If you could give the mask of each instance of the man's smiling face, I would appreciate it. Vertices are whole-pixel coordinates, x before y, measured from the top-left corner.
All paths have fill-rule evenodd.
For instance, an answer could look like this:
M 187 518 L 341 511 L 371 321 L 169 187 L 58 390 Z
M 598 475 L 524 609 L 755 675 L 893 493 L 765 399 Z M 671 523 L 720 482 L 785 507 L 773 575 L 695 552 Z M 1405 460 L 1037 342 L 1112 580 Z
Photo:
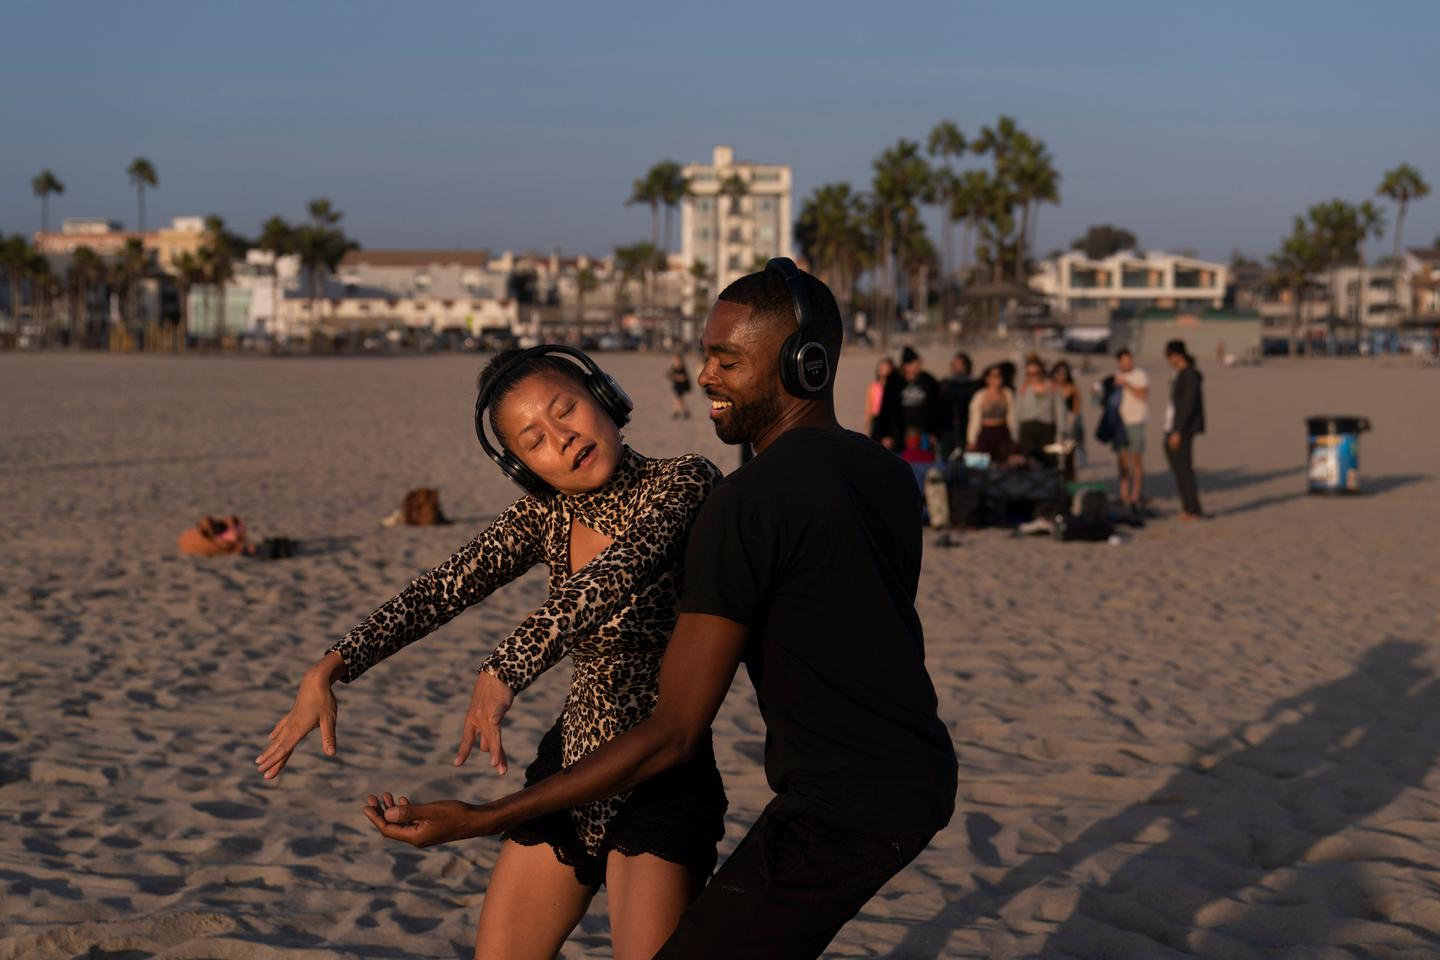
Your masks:
M 770 324 L 755 321 L 752 307 L 718 299 L 710 311 L 702 338 L 706 359 L 696 381 L 710 400 L 710 416 L 718 437 L 727 444 L 753 442 L 780 417 L 782 407 L 782 390 L 778 368 L 778 354 L 785 337 L 784 331 Z

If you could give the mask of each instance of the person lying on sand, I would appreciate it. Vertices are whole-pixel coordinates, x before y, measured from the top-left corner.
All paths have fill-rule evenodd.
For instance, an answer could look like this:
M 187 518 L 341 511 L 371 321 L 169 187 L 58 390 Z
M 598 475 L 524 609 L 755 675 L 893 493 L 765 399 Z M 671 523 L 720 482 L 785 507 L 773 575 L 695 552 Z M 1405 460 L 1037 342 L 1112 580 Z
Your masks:
M 549 598 L 481 663 L 454 763 L 463 764 L 477 739 L 500 775 L 509 768 L 499 724 L 518 693 L 568 654 L 575 668 L 562 714 L 540 743 L 537 758 L 526 771 L 526 784 L 541 782 L 646 719 L 657 703 L 659 663 L 675 620 L 684 544 L 692 523 L 721 473 L 701 456 L 649 460 L 624 444 L 620 431 L 631 405 L 621 388 L 580 351 L 554 345 L 499 353 L 481 373 L 475 423 L 483 445 L 504 471 L 529 491 L 465 547 L 375 611 L 306 672 L 291 710 L 275 727 L 256 765 L 268 780 L 280 774 L 300 741 L 319 726 L 326 755 L 335 755 L 337 705 L 331 689 L 336 677 L 350 683 L 376 663 L 430 633 L 539 562 L 550 567 Z M 684 763 L 646 784 L 511 822 L 487 890 L 476 937 L 476 957 L 554 958 L 602 883 L 608 886 L 615 957 L 648 959 L 661 946 L 714 867 L 727 803 L 707 732 Z

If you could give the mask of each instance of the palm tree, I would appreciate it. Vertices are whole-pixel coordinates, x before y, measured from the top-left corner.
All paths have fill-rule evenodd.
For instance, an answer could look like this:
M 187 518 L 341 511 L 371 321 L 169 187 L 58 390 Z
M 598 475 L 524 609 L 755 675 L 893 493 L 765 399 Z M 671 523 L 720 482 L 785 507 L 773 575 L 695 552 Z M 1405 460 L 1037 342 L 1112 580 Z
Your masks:
M 130 181 L 136 188 L 137 192 L 138 216 L 138 229 L 140 233 L 145 233 L 145 217 L 144 192 L 147 187 L 152 188 L 158 187 L 158 177 L 154 166 L 147 158 L 137 157 L 132 162 L 127 169 L 127 174 Z
M 215 299 L 212 310 L 215 326 L 213 336 L 217 345 L 223 338 L 226 312 L 225 303 L 226 286 L 233 275 L 233 261 L 234 251 L 223 220 L 219 215 L 212 214 L 206 218 L 206 239 L 198 254 L 203 267 L 206 282 L 214 289 Z
M 655 165 L 646 177 L 647 181 L 652 181 L 660 203 L 665 206 L 664 244 L 661 249 L 667 253 L 671 250 L 672 218 L 674 211 L 690 191 L 690 180 L 683 175 L 683 169 L 678 163 L 667 159 Z
M 105 265 L 96 252 L 88 246 L 80 246 L 73 252 L 67 282 L 80 305 L 80 336 L 76 345 L 94 346 L 98 340 L 98 331 L 94 330 L 90 307 L 91 293 L 94 285 L 102 283 L 105 275 Z
M 877 232 L 880 245 L 879 268 L 885 276 L 883 310 L 880 316 L 880 348 L 887 349 L 890 329 L 898 300 L 898 275 L 896 261 L 899 240 L 909 234 L 911 223 L 919 218 L 917 204 L 924 194 L 931 177 L 930 169 L 921 155 L 918 143 L 903 138 L 886 150 L 873 162 L 874 175 L 873 186 L 879 223 Z
M 32 253 L 30 245 L 20 234 L 11 234 L 0 241 L 0 265 L 4 270 L 8 278 L 10 290 L 10 317 L 18 337 L 21 329 L 23 283 L 27 275 Z
M 308 202 L 307 209 L 312 223 L 301 227 L 295 233 L 294 250 L 306 272 L 312 325 L 316 317 L 315 306 L 319 294 L 322 272 L 333 273 L 348 252 L 358 248 L 358 244 L 348 238 L 338 226 L 343 216 L 326 198 L 318 198 Z
M 964 155 L 969 149 L 967 138 L 953 121 L 943 120 L 930 131 L 927 142 L 927 153 L 941 158 L 942 169 L 937 172 L 933 180 L 931 192 L 932 202 L 941 206 L 942 222 L 942 308 L 947 324 L 953 309 L 953 272 L 954 268 L 953 231 L 955 220 L 953 206 L 957 180 L 953 166 L 953 159 Z
M 921 222 L 917 220 L 911 223 L 907 233 L 900 237 L 898 252 L 901 265 L 906 273 L 911 292 L 911 309 L 919 312 L 928 319 L 929 284 L 928 279 L 938 260 L 934 246 L 928 237 Z
M 803 202 L 795 229 L 796 244 L 816 275 L 825 280 L 835 293 L 843 315 L 849 315 L 855 288 L 872 244 L 864 226 L 867 212 L 863 199 L 852 192 L 849 183 L 838 182 L 820 186 Z
M 32 294 L 32 317 L 40 332 L 41 342 L 48 345 L 52 324 L 52 311 L 53 297 L 58 285 L 48 258 L 36 250 L 32 250 L 26 270 L 30 282 Z
M 35 195 L 40 197 L 42 208 L 42 233 L 48 233 L 48 203 L 50 194 L 63 194 L 65 186 L 49 169 L 45 169 L 32 179 L 32 190 Z
M 1043 203 L 1059 203 L 1059 174 L 1044 142 L 1021 133 L 1016 140 L 1016 150 L 1011 166 L 1016 197 L 1022 208 L 1022 218 L 1017 257 L 1017 280 L 1023 282 L 1028 255 L 1038 218 L 1039 205 Z
M 576 308 L 575 321 L 577 338 L 582 334 L 584 319 L 584 300 L 587 294 L 598 287 L 598 279 L 594 270 L 589 265 L 579 269 L 576 276 Z
M 694 293 L 693 301 L 696 305 L 706 308 L 710 299 L 710 290 L 714 277 L 705 261 L 697 259 L 691 265 L 688 271 L 692 280 Z
M 992 206 L 990 199 L 994 186 L 989 174 L 982 170 L 970 170 L 964 172 L 956 181 L 950 214 L 953 219 L 964 223 L 961 254 L 962 274 L 968 281 L 970 266 L 972 241 L 980 218 L 986 215 Z
M 147 268 L 147 256 L 143 243 L 139 238 L 131 237 L 126 240 L 124 249 L 112 265 L 110 272 L 114 288 L 121 294 L 121 302 L 124 306 L 123 319 L 127 326 L 137 326 L 138 288 Z
M 1396 274 L 1392 292 L 1392 303 L 1397 299 L 1402 267 L 1403 226 L 1408 204 L 1429 194 L 1430 188 L 1417 169 L 1407 163 L 1403 163 L 1386 173 L 1377 189 L 1377 195 L 1386 197 L 1397 204 L 1397 218 L 1395 228 L 1394 261 Z
M 617 289 L 617 302 L 625 300 L 626 288 L 630 281 L 639 276 L 642 280 L 642 314 L 647 305 L 644 301 L 644 289 L 643 280 L 646 273 L 654 263 L 658 251 L 653 244 L 643 241 L 615 248 L 616 269 L 620 272 L 620 279 Z
M 1293 358 L 1298 356 L 1299 331 L 1302 321 L 1302 304 L 1305 284 L 1312 275 L 1325 266 L 1323 253 L 1315 242 L 1315 237 L 1302 217 L 1294 217 L 1291 234 L 1282 241 L 1281 249 L 1270 257 L 1272 267 L 1278 280 L 1291 290 L 1293 308 L 1290 332 L 1290 348 L 1289 355 Z
M 272 309 L 271 318 L 272 334 L 278 324 L 279 316 L 280 284 L 278 264 L 281 257 L 296 252 L 296 230 L 279 216 L 272 216 L 263 224 L 257 246 L 271 253 L 273 258 L 272 271 Z
M 627 206 L 644 204 L 650 207 L 652 218 L 652 231 L 651 246 L 659 250 L 660 238 L 660 220 L 659 209 L 663 199 L 661 185 L 655 174 L 655 170 L 653 166 L 646 176 L 633 181 L 631 194 L 626 202 Z
M 194 253 L 185 250 L 172 260 L 172 267 L 180 304 L 180 341 L 182 348 L 187 344 L 189 332 L 189 295 L 192 285 L 197 282 L 203 282 L 205 271 L 205 263 Z
M 1363 264 L 1363 244 L 1368 237 L 1383 235 L 1384 213 L 1368 200 L 1355 205 L 1337 198 L 1311 206 L 1307 212 L 1310 232 L 1328 276 L 1331 319 L 1338 315 L 1335 272 L 1339 265 L 1348 263 Z M 1361 304 L 1362 284 L 1357 291 L 1356 304 Z

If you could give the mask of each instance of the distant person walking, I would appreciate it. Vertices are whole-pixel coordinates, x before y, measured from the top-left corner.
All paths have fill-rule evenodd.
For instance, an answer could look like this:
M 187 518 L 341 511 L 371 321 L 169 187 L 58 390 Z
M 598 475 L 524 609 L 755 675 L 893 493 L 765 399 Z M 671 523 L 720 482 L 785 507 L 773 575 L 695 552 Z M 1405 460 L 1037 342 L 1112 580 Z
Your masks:
M 682 354 L 677 352 L 673 354 L 671 364 L 667 371 L 666 377 L 671 386 L 672 392 L 672 419 L 690 419 L 691 414 L 684 397 L 692 390 L 692 382 Z
M 1113 379 L 1121 394 L 1119 413 L 1124 427 L 1123 439 L 1117 436 L 1116 450 L 1120 465 L 1120 494 L 1123 505 L 1132 510 L 1139 510 L 1143 503 L 1143 464 L 1148 416 L 1149 377 L 1147 371 L 1135 365 L 1132 353 L 1123 347 L 1116 355 L 1117 369 Z
M 1057 416 L 1055 395 L 1043 364 L 1037 355 L 1033 354 L 1026 359 L 1023 380 L 1016 394 L 1016 408 L 1019 424 L 1018 447 L 1023 456 L 1036 460 L 1045 460 L 1044 447 L 1056 439 Z
M 1193 464 L 1193 438 L 1205 430 L 1202 377 L 1187 350 L 1185 342 L 1177 339 L 1168 342 L 1165 348 L 1166 360 L 1176 372 L 1171 387 L 1171 398 L 1166 417 L 1166 456 L 1175 479 L 1182 507 L 1181 520 L 1199 520 L 1202 516 Z
M 973 364 L 969 354 L 960 351 L 952 358 L 950 375 L 941 386 L 941 405 L 943 421 L 940 436 L 941 457 L 948 459 L 957 450 L 963 450 L 968 433 L 970 402 L 982 385 L 973 377 Z

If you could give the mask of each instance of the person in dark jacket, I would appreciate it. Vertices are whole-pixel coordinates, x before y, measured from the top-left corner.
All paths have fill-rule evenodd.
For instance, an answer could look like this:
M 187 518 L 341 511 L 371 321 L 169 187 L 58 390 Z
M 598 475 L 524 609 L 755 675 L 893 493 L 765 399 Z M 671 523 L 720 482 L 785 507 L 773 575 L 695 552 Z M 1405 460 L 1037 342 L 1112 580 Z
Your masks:
M 1196 520 L 1203 516 L 1198 496 L 1198 488 L 1193 465 L 1193 443 L 1195 436 L 1205 431 L 1202 377 L 1183 340 L 1168 341 L 1165 350 L 1166 360 L 1176 372 L 1171 387 L 1171 401 L 1166 415 L 1165 450 L 1168 462 L 1175 479 L 1182 507 L 1181 520 Z
M 982 384 L 973 377 L 973 362 L 966 352 L 958 352 L 951 361 L 951 375 L 941 386 L 940 399 L 943 416 L 940 444 L 942 457 L 948 459 L 954 450 L 963 450 L 968 432 L 970 402 Z

